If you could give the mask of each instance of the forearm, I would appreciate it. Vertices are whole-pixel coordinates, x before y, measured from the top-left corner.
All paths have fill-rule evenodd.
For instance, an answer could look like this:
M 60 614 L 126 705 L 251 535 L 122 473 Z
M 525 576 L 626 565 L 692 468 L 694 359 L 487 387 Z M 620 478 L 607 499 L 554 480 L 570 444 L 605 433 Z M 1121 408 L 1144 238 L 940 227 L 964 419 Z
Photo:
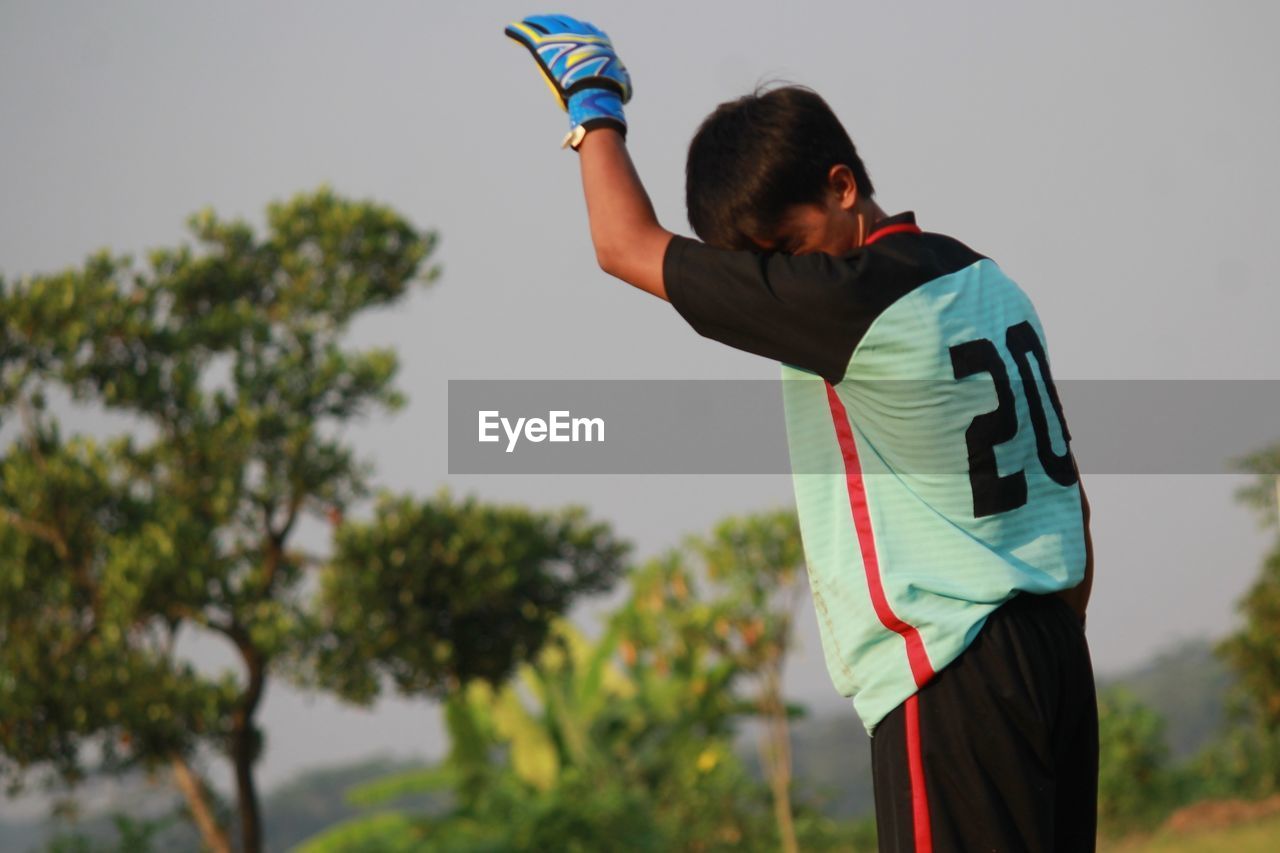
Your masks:
M 667 299 L 662 275 L 663 257 L 673 234 L 661 227 L 627 150 L 622 135 L 610 128 L 589 132 L 578 147 L 582 179 L 592 239 L 599 264 L 604 271 L 660 298 Z
M 1086 557 L 1085 576 L 1080 585 L 1079 612 L 1083 619 L 1090 597 L 1094 571 L 1094 556 L 1091 532 L 1091 512 L 1086 493 L 1080 485 Z
M 1083 622 L 1090 597 L 1094 573 L 1094 556 L 1091 532 L 1091 512 L 1088 500 L 1082 483 L 1080 483 L 1081 506 L 1085 555 L 1085 572 L 1082 581 L 1075 587 L 1058 593 L 1072 608 Z

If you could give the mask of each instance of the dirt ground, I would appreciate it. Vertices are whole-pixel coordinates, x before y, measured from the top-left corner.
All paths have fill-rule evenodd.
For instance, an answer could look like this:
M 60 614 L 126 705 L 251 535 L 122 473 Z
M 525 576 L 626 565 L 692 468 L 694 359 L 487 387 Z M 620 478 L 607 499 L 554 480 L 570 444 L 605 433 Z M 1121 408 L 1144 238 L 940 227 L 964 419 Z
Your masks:
M 1225 828 L 1241 823 L 1252 821 L 1280 813 L 1280 794 L 1260 800 L 1252 801 L 1231 799 L 1206 801 L 1193 804 L 1176 811 L 1166 821 L 1163 828 L 1169 831 L 1181 833 L 1202 831 Z

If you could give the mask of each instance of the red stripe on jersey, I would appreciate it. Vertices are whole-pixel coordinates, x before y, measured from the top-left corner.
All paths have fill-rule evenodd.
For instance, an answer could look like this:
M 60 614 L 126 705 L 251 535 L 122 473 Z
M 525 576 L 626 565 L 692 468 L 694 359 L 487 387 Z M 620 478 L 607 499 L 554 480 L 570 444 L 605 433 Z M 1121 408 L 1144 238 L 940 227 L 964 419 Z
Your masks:
M 923 686 L 935 674 L 917 629 L 901 620 L 892 610 L 884 592 L 864 483 L 857 448 L 845 407 L 832 385 L 828 382 L 825 387 L 846 472 L 846 481 L 852 514 L 864 567 L 867 585 L 876 615 L 885 627 L 900 634 L 904 639 L 909 664 L 917 687 Z
M 913 233 L 917 234 L 922 233 L 920 228 L 913 223 L 899 223 L 899 224 L 887 226 L 872 232 L 866 239 L 862 245 L 866 246 L 886 236 L 897 233 Z
M 932 837 L 927 795 L 924 778 L 918 708 L 918 695 L 911 695 L 905 703 L 906 742 L 911 795 L 914 840 L 916 853 L 932 853 Z

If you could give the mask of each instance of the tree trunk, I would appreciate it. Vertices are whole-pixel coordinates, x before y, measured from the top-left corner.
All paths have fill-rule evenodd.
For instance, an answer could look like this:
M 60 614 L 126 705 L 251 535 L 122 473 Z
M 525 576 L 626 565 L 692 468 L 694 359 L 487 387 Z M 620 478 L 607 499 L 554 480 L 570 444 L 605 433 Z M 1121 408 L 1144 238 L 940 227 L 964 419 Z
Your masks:
M 264 690 L 266 674 L 266 662 L 245 631 L 237 625 L 231 633 L 246 665 L 248 678 L 245 692 L 232 716 L 230 743 L 230 757 L 234 767 L 242 846 L 241 853 L 261 853 L 262 830 L 258 798 L 253 773 L 253 766 L 258 756 L 259 746 L 254 720 Z
M 201 836 L 208 848 L 216 853 L 232 853 L 227 834 L 217 822 L 209 806 L 207 792 L 203 784 L 182 756 L 175 753 L 171 758 L 171 762 L 175 781 L 185 798 Z
M 766 731 L 762 740 L 763 764 L 772 795 L 775 815 L 782 848 L 785 853 L 797 853 L 798 845 L 795 833 L 790 795 L 791 771 L 791 756 L 788 721 L 781 693 L 780 674 L 777 666 L 769 666 L 764 673 L 765 685 L 763 700 L 766 722 Z
M 253 773 L 254 748 L 252 727 L 251 723 L 242 727 L 238 725 L 232 735 L 232 758 L 234 765 L 237 790 L 238 813 L 240 817 L 242 849 L 243 853 L 261 853 L 261 825 L 258 800 Z

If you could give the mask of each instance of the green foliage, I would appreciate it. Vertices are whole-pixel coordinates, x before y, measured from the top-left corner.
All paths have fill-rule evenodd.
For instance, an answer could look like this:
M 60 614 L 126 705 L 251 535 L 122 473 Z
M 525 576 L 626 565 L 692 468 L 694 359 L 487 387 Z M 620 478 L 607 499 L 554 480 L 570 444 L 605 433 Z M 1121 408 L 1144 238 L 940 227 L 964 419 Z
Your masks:
M 594 645 L 561 621 L 534 662 L 520 667 L 518 680 L 496 688 L 477 681 L 448 698 L 447 719 L 453 747 L 449 761 L 434 773 L 388 779 L 352 791 L 353 799 L 367 803 L 452 781 L 456 807 L 438 818 L 420 818 L 415 827 L 438 850 L 686 850 L 693 839 L 712 843 L 707 849 L 728 849 L 748 835 L 758 838 L 771 832 L 765 802 L 739 765 L 726 738 L 709 738 L 701 721 L 675 714 L 656 720 L 649 712 L 654 703 L 642 694 L 660 682 L 637 680 L 635 673 L 614 659 L 620 633 L 615 629 Z M 334 839 L 328 832 L 303 850 L 330 850 Z M 356 823 L 343 828 L 344 832 L 362 831 Z M 758 808 L 742 808 L 745 799 Z
M 1186 772 L 1186 799 L 1193 800 L 1216 798 L 1260 798 L 1280 792 L 1280 732 L 1265 727 L 1246 717 L 1240 720 L 1199 754 L 1189 763 Z
M 740 518 L 730 518 L 718 523 L 709 537 L 692 537 L 687 544 L 688 551 L 700 559 L 709 584 L 708 597 L 714 604 L 714 630 L 718 640 L 717 651 L 736 660 L 745 673 L 765 679 L 780 676 L 781 663 L 790 649 L 794 608 L 804 588 L 805 564 L 798 523 L 794 512 L 779 511 Z M 777 700 L 776 685 L 769 684 L 761 686 L 761 706 Z
M 1101 693 L 1098 700 L 1099 720 L 1099 774 L 1098 816 L 1100 829 L 1111 834 L 1152 826 L 1167 814 L 1176 796 L 1175 781 L 1167 766 L 1167 749 L 1164 743 L 1163 720 L 1156 713 L 1139 703 L 1126 690 L 1115 689 Z
M 1238 499 L 1258 512 L 1261 523 L 1265 526 L 1277 525 L 1277 499 L 1280 495 L 1278 480 L 1280 476 L 1280 442 L 1254 452 L 1236 460 L 1236 467 L 1243 472 L 1255 475 L 1253 481 L 1237 492 Z
M 742 641 L 737 653 L 739 664 L 759 682 L 753 698 L 765 723 L 759 743 L 764 775 L 770 787 L 783 851 L 798 851 L 791 792 L 792 763 L 788 708 L 782 693 L 782 669 L 790 646 L 793 615 L 805 574 L 804 556 L 797 517 L 791 512 L 781 511 L 744 518 L 730 518 L 718 525 L 708 539 L 694 538 L 688 548 L 702 559 L 708 579 L 719 588 L 721 607 L 716 623 L 736 625 Z
M 286 546 L 300 513 L 323 513 L 367 493 L 367 472 L 326 428 L 379 407 L 396 408 L 401 397 L 390 385 L 397 363 L 390 350 L 349 351 L 338 340 L 358 311 L 395 301 L 436 272 L 421 268 L 436 241 L 384 206 L 344 200 L 324 189 L 269 207 L 267 235 L 259 239 L 247 224 L 202 213 L 189 220 L 195 244 L 152 251 L 145 266 L 101 251 L 76 270 L 0 283 L 0 417 L 20 412 L 25 434 L 0 457 L 0 701 L 7 711 L 0 729 L 0 775 L 16 786 L 25 767 L 48 762 L 68 780 L 80 777 L 79 750 L 88 739 L 99 743 L 108 769 L 157 764 L 192 750 L 202 738 L 224 750 L 237 710 L 243 735 L 258 744 L 262 736 L 248 724 L 269 668 L 310 637 L 295 591 L 309 557 Z M 79 402 L 130 416 L 140 429 L 104 442 L 64 437 L 44 403 L 50 387 L 64 388 Z M 200 675 L 172 653 L 175 636 L 187 624 L 224 634 L 248 664 L 249 680 Z
M 361 804 L 349 802 L 347 792 L 352 786 L 384 778 L 414 773 L 421 769 L 421 762 L 381 758 L 304 772 L 291 781 L 264 795 L 265 841 L 268 850 L 288 850 L 324 827 L 332 827 L 350 818 L 367 813 Z M 388 798 L 400 809 L 433 813 L 442 809 L 448 796 L 434 793 L 405 792 L 404 796 Z
M 387 803 L 412 795 L 451 790 L 457 782 L 457 774 L 447 764 L 429 767 L 417 767 L 381 777 L 348 790 L 344 798 L 351 804 L 362 807 Z
M 370 522 L 348 522 L 336 531 L 333 556 L 321 576 L 320 621 L 326 639 L 318 647 L 315 663 L 317 681 L 353 701 L 371 702 L 379 693 L 379 676 L 387 675 L 402 693 L 440 695 L 476 678 L 498 683 L 542 645 L 552 620 L 562 614 L 577 596 L 607 590 L 621 573 L 627 546 L 614 538 L 606 525 L 591 522 L 580 508 L 544 514 L 516 506 L 482 505 L 473 500 L 455 501 L 444 491 L 428 502 L 383 495 Z
M 172 816 L 156 820 L 139 820 L 124 814 L 114 814 L 112 818 L 117 837 L 110 841 L 95 840 L 81 833 L 65 832 L 59 834 L 49 842 L 46 848 L 47 853 L 152 853 L 159 850 L 157 836 L 177 819 Z
M 832 819 L 867 818 L 874 814 L 874 796 L 871 769 L 870 741 L 860 721 L 850 708 L 840 713 L 817 713 L 791 721 L 791 740 L 796 801 L 818 809 Z M 755 777 L 764 778 L 758 749 L 753 742 L 739 739 L 738 749 L 749 772 Z
M 1236 675 L 1238 687 L 1234 697 L 1234 713 L 1238 726 L 1202 758 L 1199 768 L 1205 790 L 1228 791 L 1236 795 L 1259 796 L 1280 790 L 1280 542 L 1266 556 L 1260 575 L 1237 606 L 1245 624 L 1217 645 L 1216 652 Z M 1237 497 L 1257 510 L 1266 525 L 1277 522 L 1277 499 L 1280 495 L 1280 445 L 1272 445 L 1242 459 L 1239 467 L 1256 475 L 1252 484 L 1240 491 Z
M 0 454 L 0 777 L 16 790 L 32 767 L 47 765 L 71 783 L 84 776 L 81 753 L 95 746 L 108 773 L 180 763 L 202 745 L 227 756 L 236 767 L 243 849 L 257 850 L 261 836 L 251 770 L 265 743 L 255 717 L 269 678 L 283 676 L 368 702 L 385 673 L 405 692 L 440 692 L 475 678 L 499 680 L 540 646 L 552 621 L 580 594 L 609 588 L 626 548 L 579 510 L 544 514 L 441 497 L 425 502 L 383 495 L 370 522 L 344 521 L 344 512 L 372 494 L 371 472 L 341 437 L 350 421 L 404 404 L 393 382 L 399 362 L 391 349 L 352 350 L 342 340 L 357 315 L 398 301 L 438 272 L 425 264 L 437 240 L 382 204 L 344 199 L 323 188 L 268 207 L 266 234 L 206 211 L 189 220 L 194 244 L 151 251 L 143 264 L 104 251 L 61 273 L 0 282 L 0 422 L 18 414 L 24 434 Z M 131 432 L 105 441 L 63 436 L 46 403 L 50 389 L 131 420 Z M 241 673 L 202 674 L 173 653 L 180 630 L 219 634 L 238 655 Z M 332 524 L 336 552 L 331 561 L 292 546 L 291 537 L 306 514 Z M 303 583 L 307 570 L 322 570 L 320 595 L 313 601 Z
M 82 738 L 100 736 L 106 764 L 122 763 L 121 751 L 154 756 L 185 749 L 227 712 L 236 692 L 232 683 L 199 677 L 188 665 L 167 659 L 155 639 L 162 625 L 151 607 L 159 586 L 190 567 L 181 565 L 188 549 L 180 519 L 167 525 L 166 516 L 182 516 L 182 510 L 172 505 L 156 507 L 121 468 L 118 454 L 87 439 L 62 440 L 54 424 L 33 437 L 27 452 L 12 451 L 0 459 L 0 516 L 11 523 L 0 525 L 0 706 L 8 710 L 0 719 L 0 755 L 22 764 L 49 762 L 69 780 L 79 779 L 78 751 Z
M 1240 689 L 1250 705 L 1256 708 L 1260 723 L 1269 730 L 1280 732 L 1280 545 L 1265 560 L 1260 576 L 1240 602 L 1239 609 L 1244 617 L 1244 625 L 1218 646 L 1218 652 L 1237 675 Z
M 415 818 L 412 832 L 433 850 L 776 850 L 781 842 L 768 789 L 752 778 L 732 748 L 738 720 L 763 713 L 761 703 L 738 696 L 739 683 L 776 664 L 787 642 L 785 621 L 770 618 L 780 576 L 791 583 L 802 569 L 793 518 L 780 514 L 727 521 L 709 538 L 645 563 L 629 575 L 630 592 L 597 640 L 589 640 L 563 621 L 556 622 L 540 652 L 505 684 L 474 681 L 447 694 L 446 717 L 452 748 L 448 761 L 430 771 L 402 774 L 353 790 L 353 801 L 380 805 L 409 792 L 450 788 L 453 806 L 443 814 Z M 839 824 L 806 807 L 795 815 L 795 833 L 802 849 L 868 849 L 869 826 Z M 301 848 L 306 851 L 346 850 L 340 836 L 328 832 Z M 341 833 L 376 832 L 386 817 L 374 817 L 366 827 L 358 820 L 341 827 Z
M 381 853 L 413 853 L 422 849 L 427 841 L 424 831 L 412 818 L 395 812 L 385 812 L 370 816 L 362 816 L 340 824 L 327 830 L 323 838 L 311 841 L 294 849 L 302 853 L 362 853 L 375 850 Z M 432 849 L 441 849 L 432 844 Z
M 1160 653 L 1149 661 L 1120 675 L 1098 679 L 1099 688 L 1105 690 L 1108 686 L 1121 685 L 1143 704 L 1159 713 L 1165 721 L 1165 738 L 1173 761 L 1184 761 L 1197 753 L 1222 733 L 1227 722 L 1227 696 L 1235 681 L 1234 676 L 1214 652 L 1214 642 L 1202 638 L 1181 642 Z

